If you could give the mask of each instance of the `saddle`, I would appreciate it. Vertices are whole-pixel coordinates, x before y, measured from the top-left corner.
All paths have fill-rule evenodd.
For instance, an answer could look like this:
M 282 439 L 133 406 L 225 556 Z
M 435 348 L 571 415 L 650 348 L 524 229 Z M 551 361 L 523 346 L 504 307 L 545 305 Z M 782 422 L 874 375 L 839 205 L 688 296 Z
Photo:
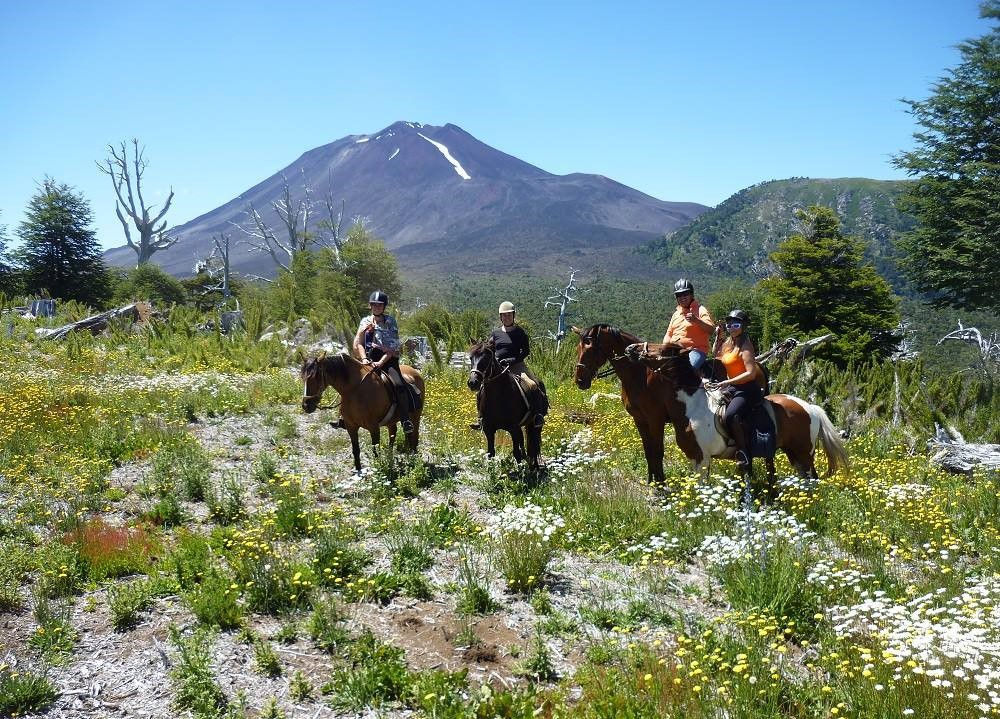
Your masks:
M 776 422 L 772 403 L 765 398 L 762 402 L 751 408 L 744 420 L 747 426 L 748 439 L 750 444 L 749 450 L 752 457 L 772 458 L 776 451 Z M 735 442 L 729 433 L 724 420 L 725 410 L 733 396 L 723 391 L 707 391 L 710 406 L 715 405 L 713 410 L 715 426 L 720 435 L 726 440 L 727 446 L 736 447 Z
M 380 422 L 380 426 L 386 426 L 401 418 L 398 418 L 397 385 L 397 381 L 393 374 L 385 371 L 376 371 L 377 379 L 388 394 L 389 408 L 385 416 Z M 402 380 L 403 387 L 409 394 L 411 406 L 415 411 L 421 411 L 423 400 L 421 392 L 399 372 L 399 376 Z

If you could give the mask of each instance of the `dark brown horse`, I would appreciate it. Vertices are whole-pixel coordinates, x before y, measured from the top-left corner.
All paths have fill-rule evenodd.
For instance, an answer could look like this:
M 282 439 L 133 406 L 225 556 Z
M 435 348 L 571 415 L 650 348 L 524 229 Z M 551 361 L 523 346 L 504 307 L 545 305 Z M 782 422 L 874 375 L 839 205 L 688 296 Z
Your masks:
M 394 391 L 389 380 L 372 367 L 344 353 L 333 356 L 307 359 L 300 370 L 304 386 L 302 408 L 307 414 L 316 410 L 325 387 L 332 386 L 341 396 L 340 412 L 342 425 L 349 433 L 356 471 L 361 469 L 358 429 L 363 428 L 371 433 L 374 448 L 380 443 L 380 427 L 388 427 L 390 446 L 395 444 L 398 418 L 394 406 Z M 401 365 L 400 370 L 405 381 L 414 387 L 420 396 L 424 397 L 424 382 L 419 372 L 412 367 Z M 417 449 L 421 409 L 417 408 L 409 414 L 415 432 L 405 435 L 407 450 L 413 452 Z
M 468 351 L 471 368 L 467 384 L 470 390 L 478 392 L 477 400 L 482 430 L 486 436 L 488 456 L 495 457 L 495 435 L 498 430 L 508 431 L 512 439 L 514 459 L 519 462 L 525 458 L 525 433 L 527 437 L 527 459 L 529 467 L 538 468 L 541 443 L 541 429 L 534 426 L 534 415 L 524 393 L 507 367 L 496 360 L 493 338 L 473 345 Z
M 647 476 L 650 481 L 662 484 L 665 480 L 663 469 L 664 429 L 668 422 L 673 425 L 677 444 L 688 457 L 701 459 L 698 444 L 687 418 L 676 401 L 670 401 L 674 388 L 660 374 L 628 359 L 625 355 L 625 347 L 642 341 L 632 334 L 606 324 L 597 324 L 585 330 L 573 329 L 579 334 L 578 359 L 574 374 L 574 381 L 580 389 L 587 390 L 601 367 L 608 362 L 621 383 L 621 397 L 626 410 L 631 416 L 640 435 L 647 465 Z
M 624 353 L 639 360 L 644 369 L 660 375 L 671 388 L 665 397 L 674 414 L 684 413 L 697 444 L 697 452 L 684 452 L 693 461 L 695 468 L 707 471 L 713 458 L 734 459 L 736 450 L 720 431 L 716 417 L 720 398 L 706 391 L 699 375 L 691 366 L 685 349 L 675 345 L 644 344 L 626 348 Z M 815 450 L 821 443 L 828 459 L 828 476 L 841 468 L 848 469 L 848 459 L 845 448 L 824 410 L 819 406 L 787 394 L 769 394 L 765 399 L 775 424 L 777 448 L 784 450 L 797 474 L 806 478 L 816 478 Z M 767 497 L 772 500 L 775 495 L 773 458 L 765 458 L 768 472 Z

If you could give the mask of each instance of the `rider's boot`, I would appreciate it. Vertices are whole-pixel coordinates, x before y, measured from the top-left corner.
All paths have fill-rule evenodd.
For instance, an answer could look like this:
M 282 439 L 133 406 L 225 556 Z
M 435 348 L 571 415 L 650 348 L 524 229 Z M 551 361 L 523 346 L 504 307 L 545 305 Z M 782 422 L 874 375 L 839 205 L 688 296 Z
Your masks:
M 741 418 L 737 417 L 730 423 L 729 430 L 731 435 L 736 445 L 737 450 L 735 456 L 741 474 L 748 474 L 751 470 L 751 459 L 746 426 Z
M 400 422 L 402 431 L 406 434 L 412 434 L 415 430 L 414 424 L 410 419 L 410 401 L 407 388 L 403 387 L 397 390 L 397 404 L 399 415 L 402 418 Z

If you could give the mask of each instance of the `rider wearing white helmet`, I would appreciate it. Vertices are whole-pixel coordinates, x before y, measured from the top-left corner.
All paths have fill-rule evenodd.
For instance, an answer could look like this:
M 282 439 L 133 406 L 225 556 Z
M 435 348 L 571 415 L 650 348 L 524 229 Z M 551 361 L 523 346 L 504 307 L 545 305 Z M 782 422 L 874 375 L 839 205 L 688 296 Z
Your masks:
M 501 327 L 493 330 L 491 335 L 495 348 L 495 357 L 500 364 L 509 368 L 511 375 L 520 378 L 526 387 L 525 394 L 530 405 L 529 410 L 534 413 L 533 423 L 536 428 L 542 428 L 549 408 L 548 400 L 544 385 L 527 367 L 524 361 L 530 353 L 528 334 L 515 322 L 515 308 L 512 302 L 505 301 L 500 304 L 498 311 Z M 480 422 L 471 426 L 479 430 Z

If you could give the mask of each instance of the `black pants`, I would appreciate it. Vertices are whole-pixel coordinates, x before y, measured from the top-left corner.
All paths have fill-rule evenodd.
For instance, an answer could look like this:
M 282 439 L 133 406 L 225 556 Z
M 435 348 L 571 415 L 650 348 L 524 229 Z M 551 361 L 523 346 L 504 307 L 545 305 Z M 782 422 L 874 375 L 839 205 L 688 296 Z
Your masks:
M 387 376 L 394 387 L 400 421 L 408 420 L 412 411 L 409 390 L 402 376 L 397 356 L 389 360 L 382 366 L 381 371 Z M 367 356 L 373 361 L 377 361 L 384 355 L 380 350 L 372 349 Z
M 752 380 L 743 384 L 731 386 L 730 394 L 731 398 L 725 410 L 724 420 L 727 427 L 731 430 L 733 421 L 748 421 L 750 411 L 764 400 L 764 394 L 762 389 L 756 381 Z

